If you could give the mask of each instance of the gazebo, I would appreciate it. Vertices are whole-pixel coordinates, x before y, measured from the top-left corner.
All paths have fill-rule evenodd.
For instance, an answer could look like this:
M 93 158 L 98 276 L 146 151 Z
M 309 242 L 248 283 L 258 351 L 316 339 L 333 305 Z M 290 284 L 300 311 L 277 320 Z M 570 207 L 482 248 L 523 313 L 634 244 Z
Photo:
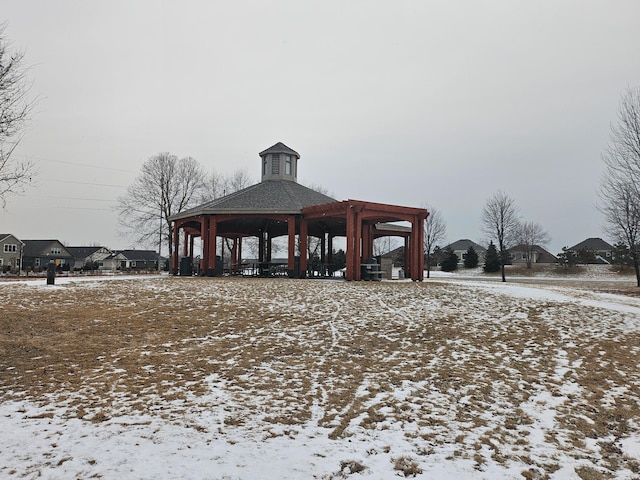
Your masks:
M 217 237 L 223 237 L 232 242 L 231 264 L 239 268 L 242 263 L 242 238 L 253 237 L 258 238 L 258 265 L 268 266 L 272 260 L 272 239 L 287 235 L 288 251 L 286 269 L 288 276 L 295 278 L 304 277 L 307 269 L 307 243 L 310 236 L 320 239 L 320 264 L 332 265 L 333 238 L 342 237 L 346 238 L 346 280 L 361 280 L 361 266 L 373 255 L 373 240 L 384 235 L 404 237 L 405 265 L 405 276 L 416 281 L 423 281 L 424 259 L 423 248 L 424 221 L 428 214 L 427 209 L 399 206 L 356 200 L 339 201 L 298 183 L 297 177 L 299 154 L 280 142 L 260 153 L 262 178 L 259 183 L 172 216 L 174 246 L 170 269 L 176 274 L 179 270 L 179 249 L 182 232 L 182 258 L 194 259 L 194 239 L 200 236 L 202 244 L 200 270 L 208 276 L 220 274 L 216 264 Z M 396 225 L 391 222 L 409 222 L 412 228 Z M 296 245 L 302 254 L 296 258 Z

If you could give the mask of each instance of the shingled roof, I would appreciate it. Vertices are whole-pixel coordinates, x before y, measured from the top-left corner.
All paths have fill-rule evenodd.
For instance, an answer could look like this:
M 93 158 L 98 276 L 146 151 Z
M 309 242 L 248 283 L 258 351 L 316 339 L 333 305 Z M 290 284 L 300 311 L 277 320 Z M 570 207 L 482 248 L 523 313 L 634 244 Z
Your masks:
M 283 144 L 282 142 L 279 142 L 258 154 L 261 157 L 265 155 L 265 154 L 276 153 L 292 154 L 300 158 L 300 156 L 297 152 Z
M 568 249 L 572 251 L 578 251 L 584 249 L 595 251 L 610 251 L 614 249 L 609 243 L 598 237 L 593 237 L 585 240 L 579 243 Z
M 302 209 L 309 206 L 335 202 L 335 199 L 298 183 L 286 180 L 266 180 L 259 183 L 172 216 L 170 221 L 201 214 L 262 213 L 297 214 L 301 213 Z

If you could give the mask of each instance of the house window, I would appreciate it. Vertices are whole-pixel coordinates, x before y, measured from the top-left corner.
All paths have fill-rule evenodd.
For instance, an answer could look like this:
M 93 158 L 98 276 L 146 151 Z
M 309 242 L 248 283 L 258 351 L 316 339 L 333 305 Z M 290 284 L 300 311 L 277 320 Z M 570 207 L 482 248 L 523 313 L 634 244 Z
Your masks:
M 273 154 L 272 157 L 272 174 L 275 175 L 279 175 L 280 173 L 280 154 Z
M 0 266 L 3 266 L 3 258 L 0 258 Z
M 287 155 L 285 158 L 285 174 L 287 175 L 291 175 L 292 173 L 292 160 L 291 156 Z
M 4 247 L 4 252 L 7 253 L 12 252 L 16 252 L 17 250 L 17 245 L 15 244 L 5 244 Z
M 267 157 L 266 155 L 263 160 L 263 175 L 266 175 L 267 173 L 267 168 L 268 164 Z
M 61 248 L 57 247 L 52 247 L 51 250 L 51 254 L 56 255 L 62 254 L 61 253 Z

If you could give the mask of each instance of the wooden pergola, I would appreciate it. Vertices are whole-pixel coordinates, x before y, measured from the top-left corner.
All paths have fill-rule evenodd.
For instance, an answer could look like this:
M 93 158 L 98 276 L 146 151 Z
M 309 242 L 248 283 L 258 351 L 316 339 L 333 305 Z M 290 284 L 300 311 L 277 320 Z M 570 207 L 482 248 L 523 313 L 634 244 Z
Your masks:
M 304 277 L 309 260 L 306 256 L 308 237 L 320 238 L 320 263 L 332 265 L 333 239 L 339 236 L 346 239 L 346 280 L 361 280 L 361 266 L 373 255 L 373 240 L 383 236 L 398 236 L 404 238 L 405 254 L 405 276 L 416 281 L 423 281 L 424 259 L 424 221 L 429 214 L 426 209 L 400 206 L 356 200 L 339 201 L 297 183 L 297 162 L 299 155 L 281 142 L 260 153 L 263 175 L 260 183 L 171 217 L 173 225 L 173 255 L 171 261 L 171 272 L 179 273 L 179 252 L 182 245 L 182 258 L 194 259 L 194 239 L 201 238 L 202 247 L 199 270 L 210 277 L 219 274 L 217 248 L 217 240 L 220 236 L 231 242 L 231 265 L 242 265 L 243 238 L 254 237 L 258 238 L 258 264 L 267 265 L 272 261 L 272 239 L 287 235 L 287 275 L 296 278 Z M 393 222 L 401 222 L 411 224 L 399 226 Z M 296 258 L 296 250 L 303 253 Z

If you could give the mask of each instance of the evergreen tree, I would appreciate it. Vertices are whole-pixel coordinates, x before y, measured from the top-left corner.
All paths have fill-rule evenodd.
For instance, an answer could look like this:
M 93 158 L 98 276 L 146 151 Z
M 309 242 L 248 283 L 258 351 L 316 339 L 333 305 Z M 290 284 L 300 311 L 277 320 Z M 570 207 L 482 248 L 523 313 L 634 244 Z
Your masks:
M 577 262 L 581 264 L 592 264 L 596 263 L 596 255 L 594 251 L 590 250 L 585 247 L 581 249 L 576 253 L 577 257 Z
M 572 268 L 578 263 L 578 259 L 576 255 L 572 250 L 568 250 L 568 247 L 563 247 L 562 252 L 557 255 L 558 264 L 566 268 Z
M 496 247 L 491 240 L 486 253 L 484 269 L 485 273 L 492 273 L 500 271 L 501 267 L 500 257 L 499 256 Z
M 451 248 L 447 247 L 444 252 L 444 256 L 441 265 L 441 270 L 445 272 L 449 272 L 454 271 L 457 269 L 459 258 Z
M 464 267 L 467 268 L 473 268 L 477 267 L 479 262 L 479 258 L 477 253 L 473 247 L 474 246 L 470 246 L 467 251 L 464 257 Z
M 625 243 L 619 242 L 614 245 L 613 253 L 612 258 L 612 263 L 615 265 L 624 266 L 628 266 L 633 265 L 633 260 L 630 255 L 630 249 Z
M 333 269 L 335 270 L 339 270 L 345 267 L 346 265 L 346 254 L 344 250 L 340 249 L 337 251 L 333 251 Z
M 440 265 L 444 257 L 444 249 L 436 245 L 431 256 L 431 261 L 432 265 Z

